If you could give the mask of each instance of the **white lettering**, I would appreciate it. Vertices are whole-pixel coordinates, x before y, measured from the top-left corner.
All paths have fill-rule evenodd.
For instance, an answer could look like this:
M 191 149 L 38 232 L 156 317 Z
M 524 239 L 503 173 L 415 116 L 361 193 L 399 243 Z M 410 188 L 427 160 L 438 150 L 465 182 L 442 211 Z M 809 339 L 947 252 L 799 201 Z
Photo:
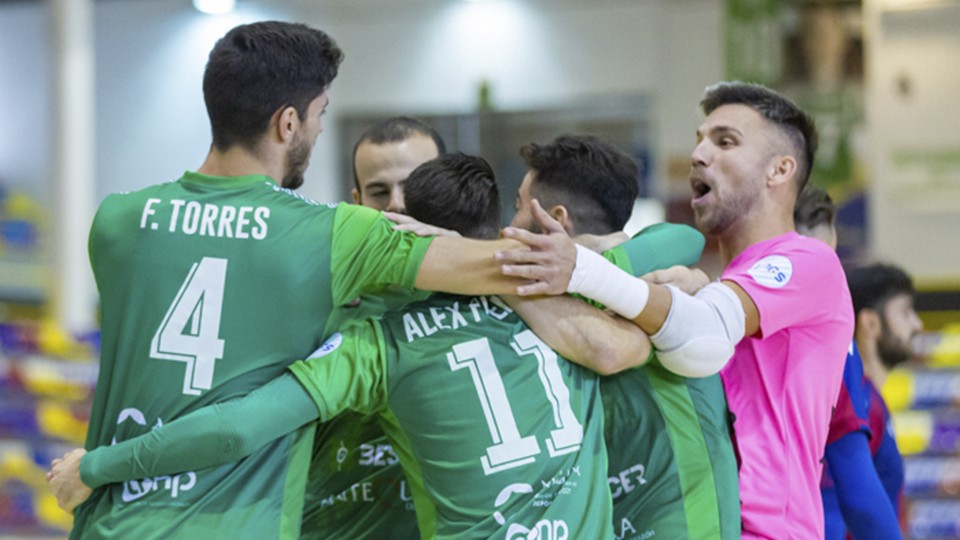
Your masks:
M 216 233 L 214 225 L 215 220 L 219 211 L 219 207 L 212 205 L 205 205 L 203 209 L 199 234 L 202 236 L 215 236 Z
M 157 492 L 162 489 L 168 492 L 172 498 L 177 498 L 180 493 L 188 491 L 195 487 L 198 478 L 194 472 L 190 472 L 182 473 L 172 477 L 166 475 L 138 480 L 130 480 L 123 483 L 123 490 L 120 498 L 125 502 L 132 502 L 141 498 L 152 492 Z
M 254 239 L 261 240 L 267 237 L 267 225 L 266 220 L 270 215 L 270 209 L 265 207 L 257 207 L 254 212 L 254 219 L 258 225 L 252 230 L 251 235 Z
M 481 301 L 480 297 L 475 297 L 470 299 L 468 306 L 473 316 L 474 322 L 480 322 L 480 313 Z
M 190 201 L 186 204 L 182 226 L 182 230 L 185 234 L 192 235 L 196 233 L 199 227 L 199 222 L 202 211 L 202 207 L 197 201 Z
M 645 473 L 645 467 L 641 464 L 635 464 L 629 468 L 620 472 L 617 476 L 608 477 L 608 482 L 611 486 L 612 496 L 614 499 L 631 492 L 639 486 L 646 484 Z
M 400 497 L 402 501 L 407 502 L 412 502 L 412 494 L 408 493 L 407 485 L 405 480 L 401 480 L 400 485 Z
M 445 306 L 445 309 L 450 312 L 450 316 L 452 320 L 452 329 L 457 329 L 462 327 L 467 326 L 467 322 L 463 315 L 459 310 L 459 302 L 455 302 L 450 306 Z
M 246 230 L 250 223 L 250 220 L 248 216 L 252 209 L 251 207 L 241 207 L 237 220 L 237 224 L 235 233 L 235 237 L 239 239 L 245 239 L 249 238 L 249 234 Z
M 452 328 L 444 323 L 444 319 L 446 318 L 446 314 L 442 313 L 441 309 L 437 307 L 431 307 L 429 311 L 434 322 L 439 329 L 448 329 Z
M 231 227 L 237 213 L 236 208 L 232 206 L 223 206 L 221 209 L 219 225 L 217 236 L 223 238 L 232 238 L 233 234 Z
M 425 315 L 421 312 L 416 314 L 423 329 L 427 336 L 434 334 L 439 330 L 435 327 L 431 327 L 424 316 Z
M 416 339 L 432 335 L 445 330 L 455 330 L 468 326 L 470 322 L 480 322 L 485 315 L 501 320 L 514 312 L 497 297 L 481 297 L 471 297 L 466 306 L 469 310 L 469 314 L 461 311 L 459 302 L 455 301 L 446 305 L 429 307 L 420 312 L 405 313 L 402 318 L 406 339 L 409 344 Z
M 222 238 L 230 238 L 263 240 L 267 237 L 270 209 L 266 207 L 236 207 L 228 205 L 221 206 L 193 201 L 175 199 L 169 201 L 171 208 L 170 220 L 168 228 L 168 232 Z M 150 228 L 156 230 L 158 225 L 149 218 L 157 213 L 155 206 L 164 203 L 160 198 L 147 201 L 141 214 L 140 228 Z
M 177 224 L 181 208 L 185 205 L 185 201 L 181 200 L 171 200 L 171 205 L 173 206 L 173 210 L 171 216 L 169 228 L 169 232 L 176 232 L 177 228 Z
M 148 217 L 153 215 L 157 212 L 152 208 L 152 206 L 162 201 L 159 199 L 151 198 L 146 201 L 144 206 L 140 224 L 140 228 L 142 229 L 146 228 Z M 151 226 L 152 229 L 156 229 L 157 227 L 156 223 L 152 223 Z
M 410 344 L 415 338 L 424 337 L 424 334 L 417 325 L 411 313 L 404 313 L 403 318 L 403 322 L 407 340 Z

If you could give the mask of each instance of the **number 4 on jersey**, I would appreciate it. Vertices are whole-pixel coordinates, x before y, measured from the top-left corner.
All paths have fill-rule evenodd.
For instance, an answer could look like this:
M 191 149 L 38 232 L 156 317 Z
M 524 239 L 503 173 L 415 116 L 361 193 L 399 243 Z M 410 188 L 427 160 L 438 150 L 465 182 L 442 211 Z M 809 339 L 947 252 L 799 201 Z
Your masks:
M 215 361 L 223 357 L 224 342 L 219 335 L 227 265 L 227 259 L 204 257 L 200 262 L 193 265 L 151 341 L 150 357 L 157 359 L 185 362 L 186 370 L 182 394 L 200 395 L 203 390 L 209 390 L 212 386 Z

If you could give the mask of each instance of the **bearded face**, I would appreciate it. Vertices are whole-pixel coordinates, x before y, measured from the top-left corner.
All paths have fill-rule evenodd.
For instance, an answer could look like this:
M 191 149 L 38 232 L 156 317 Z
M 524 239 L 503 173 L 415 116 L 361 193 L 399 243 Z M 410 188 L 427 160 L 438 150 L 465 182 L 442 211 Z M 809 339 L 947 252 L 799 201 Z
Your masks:
M 879 311 L 881 326 L 881 334 L 877 341 L 877 347 L 881 360 L 887 368 L 891 369 L 905 362 L 913 357 L 912 339 L 922 330 L 922 323 L 913 306 L 913 298 L 911 294 L 902 293 L 894 296 L 887 301 Z
M 742 220 L 762 204 L 765 181 L 771 160 L 777 155 L 769 142 L 777 139 L 778 131 L 758 113 L 746 105 L 731 104 L 719 107 L 709 114 L 697 132 L 697 142 L 691 154 L 691 166 L 689 180 L 692 191 L 691 204 L 698 228 L 707 235 L 720 236 L 732 230 L 738 221 Z
M 311 145 L 305 140 L 301 138 L 288 152 L 286 158 L 286 173 L 281 183 L 282 187 L 294 190 L 300 187 L 304 182 L 304 174 L 308 164 L 311 152 Z
M 885 318 L 881 318 L 881 323 L 882 333 L 877 342 L 877 349 L 881 361 L 888 370 L 890 370 L 910 360 L 913 356 L 912 342 L 909 338 L 905 339 L 891 331 L 890 327 Z

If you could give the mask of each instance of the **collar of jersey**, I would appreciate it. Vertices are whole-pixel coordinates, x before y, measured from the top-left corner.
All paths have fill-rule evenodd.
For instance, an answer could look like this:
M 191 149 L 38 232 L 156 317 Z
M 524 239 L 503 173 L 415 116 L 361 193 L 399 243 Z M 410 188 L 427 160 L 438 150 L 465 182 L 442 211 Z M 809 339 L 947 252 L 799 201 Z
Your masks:
M 272 184 L 276 184 L 270 177 L 263 175 L 223 176 L 215 176 L 203 174 L 192 171 L 186 171 L 181 179 L 181 182 L 228 189 L 240 187 L 250 186 L 266 182 Z

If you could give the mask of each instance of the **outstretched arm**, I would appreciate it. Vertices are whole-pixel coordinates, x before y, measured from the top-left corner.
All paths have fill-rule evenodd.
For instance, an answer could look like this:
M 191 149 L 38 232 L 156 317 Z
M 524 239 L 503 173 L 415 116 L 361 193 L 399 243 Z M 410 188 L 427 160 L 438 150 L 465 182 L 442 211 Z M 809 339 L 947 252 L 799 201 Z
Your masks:
M 527 248 L 522 244 L 510 239 L 490 240 L 481 240 L 444 236 L 438 236 L 431 242 L 421 263 L 415 282 L 415 287 L 422 290 L 437 291 L 467 295 L 496 294 L 518 294 L 518 288 L 530 284 L 529 280 L 503 273 L 500 262 L 495 259 L 495 254 L 505 250 L 523 250 Z
M 498 253 L 498 259 L 504 262 L 504 273 L 534 282 L 520 288 L 520 295 L 575 292 L 599 302 L 635 323 L 649 335 L 661 361 L 668 369 L 684 376 L 705 376 L 719 371 L 732 355 L 734 346 L 745 335 L 751 335 L 759 329 L 759 314 L 755 304 L 742 288 L 731 282 L 709 284 L 693 297 L 676 289 L 648 283 L 629 275 L 599 256 L 583 248 L 577 248 L 558 223 L 534 201 L 533 212 L 546 234 L 540 235 L 511 228 L 505 229 L 505 235 L 526 244 L 529 250 L 511 250 Z M 576 262 L 572 265 L 568 263 L 571 258 Z
M 652 349 L 648 336 L 634 324 L 618 316 L 612 316 L 580 300 L 567 296 L 550 296 L 528 297 L 502 296 L 505 301 L 541 339 L 565 358 L 603 375 L 607 375 L 644 364 L 649 359 Z
M 86 453 L 74 451 L 53 462 L 47 480 L 63 509 L 70 511 L 89 496 L 90 490 L 108 483 L 171 474 L 229 463 L 245 457 L 271 441 L 295 430 L 318 417 L 318 409 L 311 397 L 292 374 L 287 373 L 244 397 L 204 407 L 143 435 L 109 446 L 100 447 Z
M 553 297 L 504 297 L 511 306 L 542 339 L 567 358 L 597 372 L 605 375 L 641 365 L 649 359 L 651 350 L 648 337 L 639 327 L 625 320 L 574 300 L 566 294 Z M 699 259 L 704 243 L 703 235 L 688 226 L 668 223 L 662 223 L 645 228 L 632 238 L 623 233 L 590 238 L 590 248 L 595 251 L 606 250 L 605 256 L 622 268 L 629 269 L 636 275 L 675 264 L 693 264 Z M 575 241 L 582 246 L 583 236 L 577 236 Z

